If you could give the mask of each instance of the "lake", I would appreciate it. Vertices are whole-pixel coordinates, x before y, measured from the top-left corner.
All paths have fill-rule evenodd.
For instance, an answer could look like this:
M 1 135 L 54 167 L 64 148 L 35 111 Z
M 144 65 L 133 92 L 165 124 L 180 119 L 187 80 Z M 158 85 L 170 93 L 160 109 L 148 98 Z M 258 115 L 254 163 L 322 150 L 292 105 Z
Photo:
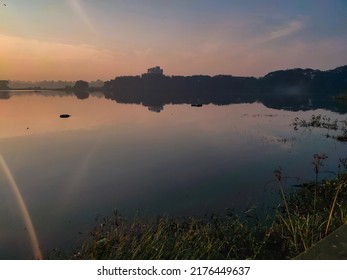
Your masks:
M 139 215 L 152 216 L 167 214 L 172 216 L 199 215 L 233 209 L 240 214 L 252 208 L 264 211 L 274 206 L 278 197 L 273 171 L 281 167 L 284 176 L 288 176 L 285 182 L 287 188 L 294 184 L 314 179 L 312 162 L 314 154 L 325 154 L 329 157 L 324 163 L 324 171 L 337 172 L 338 157 L 346 156 L 346 145 L 324 135 L 325 131 L 301 129 L 296 132 L 291 125 L 294 117 L 310 118 L 312 114 L 321 114 L 342 120 L 347 118 L 346 114 L 336 113 L 321 109 L 298 111 L 266 108 L 262 103 L 244 103 L 218 106 L 213 104 L 195 108 L 188 104 L 168 104 L 163 107 L 143 106 L 136 104 L 122 104 L 110 99 L 106 99 L 102 93 L 94 93 L 84 99 L 79 99 L 74 95 L 56 91 L 31 92 L 27 91 L 11 91 L 0 98 L 0 153 L 3 159 L 0 169 L 0 259 L 33 259 L 28 229 L 13 188 L 12 176 L 25 203 L 42 251 L 45 255 L 55 248 L 71 250 L 97 222 L 97 218 L 112 214 L 112 208 L 125 216 Z M 71 118 L 61 119 L 60 114 L 70 114 Z M 332 176 L 330 172 L 323 176 Z

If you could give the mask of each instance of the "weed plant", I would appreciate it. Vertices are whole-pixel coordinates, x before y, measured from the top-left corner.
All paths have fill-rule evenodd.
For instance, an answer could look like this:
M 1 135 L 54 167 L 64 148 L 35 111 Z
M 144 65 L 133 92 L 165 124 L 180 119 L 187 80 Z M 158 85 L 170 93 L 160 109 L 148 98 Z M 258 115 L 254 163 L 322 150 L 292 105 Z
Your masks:
M 112 217 L 104 218 L 88 235 L 83 243 L 75 249 L 73 253 L 53 252 L 48 258 L 71 259 L 148 259 L 152 260 L 163 259 L 280 259 L 291 259 L 310 248 L 314 244 L 342 225 L 347 222 L 347 158 L 339 159 L 338 171 L 334 179 L 319 179 L 320 168 L 327 157 L 323 155 L 314 155 L 313 164 L 315 175 L 315 181 L 305 183 L 285 191 L 284 186 L 285 182 L 281 169 L 275 170 L 274 174 L 281 200 L 270 220 L 260 222 L 255 219 L 241 218 L 230 211 L 220 214 L 215 214 L 205 218 L 185 217 L 166 217 L 149 218 L 139 217 L 129 220 L 123 217 L 115 211 Z
M 336 175 L 334 179 L 320 179 L 321 169 L 327 157 L 325 154 L 315 154 L 313 160 L 314 180 L 297 186 L 286 192 L 284 177 L 280 168 L 274 171 L 275 180 L 281 200 L 267 220 L 261 222 L 256 219 L 242 218 L 229 211 L 203 218 L 189 217 L 139 217 L 129 220 L 114 212 L 112 217 L 104 218 L 94 229 L 90 231 L 84 242 L 71 253 L 56 251 L 50 254 L 49 258 L 75 259 L 210 259 L 290 259 L 307 250 L 314 244 L 342 225 L 347 222 L 347 158 L 340 158 Z M 347 141 L 347 121 L 332 120 L 328 117 L 314 114 L 309 121 L 295 118 L 292 124 L 295 130 L 302 128 L 320 128 L 328 131 L 327 137 L 332 137 L 339 141 Z M 339 131 L 339 135 L 329 135 L 333 131 Z
M 319 179 L 322 166 L 328 156 L 315 154 L 312 161 L 315 180 L 290 188 L 290 191 L 285 191 L 285 180 L 280 169 L 274 170 L 274 175 L 281 201 L 275 208 L 275 214 L 265 221 L 238 216 L 231 211 L 226 211 L 221 214 L 214 214 L 204 218 L 188 217 L 171 217 L 167 216 L 154 218 L 148 217 L 139 217 L 132 219 L 127 219 L 114 211 L 112 216 L 103 218 L 101 222 L 90 231 L 84 242 L 75 249 L 73 253 L 64 253 L 60 251 L 54 251 L 48 257 L 52 259 L 125 259 L 129 260 L 136 259 L 164 260 L 187 259 L 291 259 L 304 252 L 331 232 L 347 222 L 347 158 L 340 158 L 336 175 L 334 179 Z
M 345 172 L 339 172 L 335 179 L 324 180 L 318 181 L 316 176 L 316 180 L 302 184 L 287 194 L 282 194 L 282 204 L 278 207 L 272 230 L 278 234 L 281 232 L 281 239 L 288 255 L 287 257 L 292 258 L 308 249 L 314 244 L 342 225 L 347 221 L 347 177 Z M 340 159 L 342 163 L 346 159 Z M 281 185 L 280 179 L 277 184 Z
M 114 214 L 112 218 L 104 218 L 103 222 L 95 228 L 90 234 L 89 238 L 71 255 L 67 258 L 78 259 L 151 259 L 153 260 L 162 259 L 246 259 L 252 257 L 254 259 L 259 252 L 262 244 L 257 242 L 255 234 L 259 229 L 257 224 L 251 226 L 246 223 L 242 222 L 234 215 L 225 213 L 225 215 L 213 215 L 209 218 L 199 219 L 193 217 L 183 218 L 184 217 L 177 218 L 161 217 L 146 220 L 138 218 L 128 221 L 118 214 Z

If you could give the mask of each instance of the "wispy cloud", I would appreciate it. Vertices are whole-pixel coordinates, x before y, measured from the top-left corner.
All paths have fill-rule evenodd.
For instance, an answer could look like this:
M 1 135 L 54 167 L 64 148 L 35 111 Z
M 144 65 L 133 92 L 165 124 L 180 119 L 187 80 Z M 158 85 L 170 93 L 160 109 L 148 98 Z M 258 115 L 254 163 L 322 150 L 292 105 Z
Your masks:
M 100 78 L 104 72 L 110 71 L 116 66 L 124 63 L 123 54 L 118 52 L 98 48 L 92 45 L 80 44 L 77 45 L 48 41 L 35 40 L 12 36 L 0 35 L 1 46 L 0 51 L 0 59 L 2 62 L 0 66 L 0 75 L 6 77 L 15 77 L 15 79 L 67 79 L 82 78 L 89 79 L 89 77 L 94 76 L 96 71 L 100 71 Z
M 153 50 L 152 48 L 146 48 L 142 49 L 134 49 L 133 51 L 136 56 L 136 57 L 141 58 L 150 56 L 152 54 Z
M 283 37 L 285 37 L 294 33 L 301 29 L 303 27 L 303 23 L 301 21 L 295 20 L 288 23 L 288 24 L 277 29 L 264 36 L 263 40 L 261 41 L 266 42 L 275 39 Z
M 209 41 L 205 42 L 200 46 L 199 50 L 201 54 L 208 54 L 218 52 L 223 48 L 224 41 L 221 39 L 222 40 L 214 41 Z
M 68 0 L 69 3 L 72 8 L 79 17 L 91 32 L 95 34 L 96 32 L 96 30 L 90 19 L 90 18 L 82 6 L 79 0 Z

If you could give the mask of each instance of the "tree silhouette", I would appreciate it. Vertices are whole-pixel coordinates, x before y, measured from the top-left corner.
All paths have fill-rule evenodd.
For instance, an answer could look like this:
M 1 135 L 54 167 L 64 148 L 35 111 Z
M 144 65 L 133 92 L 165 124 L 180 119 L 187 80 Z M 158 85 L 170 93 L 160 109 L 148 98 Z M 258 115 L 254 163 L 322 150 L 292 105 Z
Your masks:
M 77 81 L 76 82 L 74 86 L 73 89 L 75 92 L 83 92 L 87 91 L 89 87 L 89 83 L 85 81 L 81 80 L 79 80 Z
M 3 90 L 8 90 L 9 89 L 8 84 L 9 86 L 9 81 L 5 80 L 0 80 L 0 89 Z

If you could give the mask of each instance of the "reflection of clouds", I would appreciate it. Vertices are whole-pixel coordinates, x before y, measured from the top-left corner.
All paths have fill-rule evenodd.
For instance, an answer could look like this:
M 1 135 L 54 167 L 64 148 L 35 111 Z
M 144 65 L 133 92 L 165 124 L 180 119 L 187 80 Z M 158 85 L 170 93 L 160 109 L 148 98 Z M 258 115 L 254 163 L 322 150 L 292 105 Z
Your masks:
M 34 136 L 81 130 L 92 130 L 99 127 L 103 127 L 120 121 L 119 116 L 123 110 L 127 110 L 127 106 L 118 106 L 116 102 L 111 102 L 105 99 L 101 99 L 96 92 L 82 101 L 72 94 L 66 94 L 62 92 L 52 91 L 35 93 L 35 92 L 23 92 L 11 92 L 11 98 L 7 100 L 3 100 L 1 106 L 1 117 L 0 122 L 1 126 L 0 135 L 0 139 L 25 136 Z M 60 119 L 59 116 L 65 113 L 73 116 L 67 120 Z

